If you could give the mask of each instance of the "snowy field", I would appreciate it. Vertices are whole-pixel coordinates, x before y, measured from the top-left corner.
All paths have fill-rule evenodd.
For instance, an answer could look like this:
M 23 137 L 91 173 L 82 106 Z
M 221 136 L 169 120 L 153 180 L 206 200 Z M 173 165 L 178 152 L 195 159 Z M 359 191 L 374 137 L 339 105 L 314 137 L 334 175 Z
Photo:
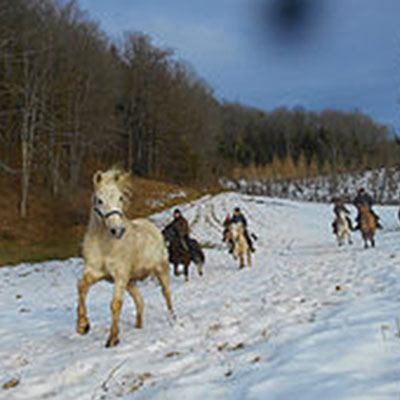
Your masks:
M 329 205 L 280 200 L 229 193 L 204 198 L 181 207 L 192 226 L 192 235 L 206 246 L 205 276 L 199 277 L 192 267 L 190 281 L 186 284 L 182 278 L 172 278 L 172 292 L 177 321 L 170 323 L 164 301 L 156 282 L 148 281 L 139 285 L 145 301 L 144 326 L 142 330 L 134 330 L 134 308 L 130 297 L 126 295 L 120 326 L 120 345 L 110 349 L 104 347 L 110 324 L 111 284 L 100 283 L 93 287 L 88 296 L 88 309 L 92 330 L 84 337 L 75 332 L 77 294 L 76 284 L 82 270 L 81 258 L 0 269 L 0 399 L 168 399 L 335 400 L 342 399 L 361 400 L 400 399 L 400 233 L 395 207 L 377 207 L 385 229 L 378 232 L 376 249 L 364 250 L 358 232 L 354 245 L 338 248 L 330 230 L 332 211 Z M 221 222 L 236 204 L 240 206 L 249 220 L 250 228 L 259 238 L 252 268 L 239 270 L 221 243 Z M 152 217 L 159 226 L 165 225 L 172 215 L 170 211 Z

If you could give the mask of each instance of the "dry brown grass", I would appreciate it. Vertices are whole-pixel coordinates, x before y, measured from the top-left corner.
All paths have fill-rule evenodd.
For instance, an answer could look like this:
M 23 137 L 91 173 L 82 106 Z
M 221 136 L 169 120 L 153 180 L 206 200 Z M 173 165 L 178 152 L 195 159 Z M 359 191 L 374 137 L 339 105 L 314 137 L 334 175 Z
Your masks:
M 67 196 L 56 198 L 52 197 L 47 191 L 37 185 L 33 187 L 30 195 L 28 217 L 23 220 L 18 216 L 19 188 L 19 183 L 17 179 L 6 176 L 0 174 L 0 266 L 15 264 L 24 261 L 33 262 L 56 258 L 60 259 L 80 255 L 80 243 L 84 233 L 88 217 L 91 192 L 91 180 L 87 178 L 87 185 Z M 177 204 L 198 198 L 202 193 L 194 189 L 180 187 L 162 182 L 148 180 L 135 177 L 134 184 L 133 202 L 128 211 L 130 217 L 146 216 Z M 186 197 L 168 197 L 182 191 L 186 192 Z

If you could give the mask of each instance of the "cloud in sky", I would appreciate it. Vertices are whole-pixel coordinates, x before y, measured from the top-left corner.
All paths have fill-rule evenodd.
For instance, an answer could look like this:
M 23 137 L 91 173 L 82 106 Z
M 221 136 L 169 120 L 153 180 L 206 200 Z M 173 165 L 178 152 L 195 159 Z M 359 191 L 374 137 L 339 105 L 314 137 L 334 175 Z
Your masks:
M 191 64 L 200 76 L 206 80 L 219 98 L 242 103 L 268 110 L 281 106 L 302 105 L 307 108 L 321 110 L 328 107 L 345 110 L 360 109 L 379 121 L 391 124 L 400 130 L 400 106 L 398 102 L 400 82 L 400 0 L 204 0 L 200 2 L 177 0 L 78 0 L 79 4 L 88 11 L 92 18 L 99 21 L 103 29 L 111 36 L 117 38 L 125 31 L 141 31 L 152 37 L 155 45 L 174 49 L 176 56 Z M 292 11 L 304 17 L 304 33 L 298 26 L 286 36 L 277 24 L 276 3 L 282 2 L 284 13 L 289 3 L 289 25 Z M 290 10 L 290 4 L 314 7 L 309 11 Z

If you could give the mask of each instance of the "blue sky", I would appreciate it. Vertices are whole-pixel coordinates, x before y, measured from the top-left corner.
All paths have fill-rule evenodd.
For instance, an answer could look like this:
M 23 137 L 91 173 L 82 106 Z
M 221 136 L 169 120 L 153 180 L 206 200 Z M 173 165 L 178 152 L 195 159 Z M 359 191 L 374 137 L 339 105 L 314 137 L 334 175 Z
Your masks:
M 309 110 L 337 109 L 342 110 L 358 109 L 372 116 L 375 120 L 392 125 L 400 134 L 400 0 L 204 0 L 200 1 L 176 0 L 77 0 L 80 4 L 108 35 L 118 40 L 125 31 L 139 31 L 149 35 L 156 46 L 172 48 L 176 56 L 191 65 L 200 77 L 206 81 L 219 99 L 238 102 L 265 110 L 271 110 L 281 106 L 292 107 L 300 105 Z M 304 18 L 292 19 L 279 12 L 278 2 L 309 5 L 297 15 Z

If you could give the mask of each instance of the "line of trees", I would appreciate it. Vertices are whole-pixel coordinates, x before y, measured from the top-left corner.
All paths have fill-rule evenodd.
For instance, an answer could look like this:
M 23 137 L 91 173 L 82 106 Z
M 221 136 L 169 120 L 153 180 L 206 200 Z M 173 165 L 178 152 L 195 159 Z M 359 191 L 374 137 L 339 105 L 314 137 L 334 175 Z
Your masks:
M 225 130 L 220 145 L 220 149 L 224 156 L 233 161 L 234 166 L 239 170 L 258 171 L 270 178 L 293 178 L 321 174 L 335 174 L 346 171 L 357 171 L 369 168 L 395 165 L 398 161 L 398 151 L 394 142 L 394 135 L 387 126 L 375 123 L 371 118 L 357 111 L 347 112 L 328 110 L 320 113 L 306 111 L 300 107 L 290 110 L 283 108 L 267 113 L 237 105 L 228 104 L 223 106 L 224 122 L 223 126 Z
M 0 173 L 16 175 L 20 180 L 20 215 L 26 217 L 31 184 L 42 184 L 57 197 L 64 189 L 73 190 L 81 184 L 85 171 L 94 166 L 107 166 L 117 161 L 141 174 L 182 184 L 207 185 L 222 174 L 228 174 L 235 168 L 261 167 L 291 161 L 295 175 L 299 162 L 335 171 L 341 168 L 377 165 L 394 159 L 393 147 L 387 129 L 358 112 L 346 113 L 331 111 L 320 113 L 281 109 L 269 113 L 236 104 L 222 103 L 216 99 L 210 87 L 196 75 L 192 68 L 175 58 L 171 50 L 157 48 L 146 35 L 128 31 L 119 43 L 113 43 L 74 1 L 38 0 L 1 0 L 0 12 Z

